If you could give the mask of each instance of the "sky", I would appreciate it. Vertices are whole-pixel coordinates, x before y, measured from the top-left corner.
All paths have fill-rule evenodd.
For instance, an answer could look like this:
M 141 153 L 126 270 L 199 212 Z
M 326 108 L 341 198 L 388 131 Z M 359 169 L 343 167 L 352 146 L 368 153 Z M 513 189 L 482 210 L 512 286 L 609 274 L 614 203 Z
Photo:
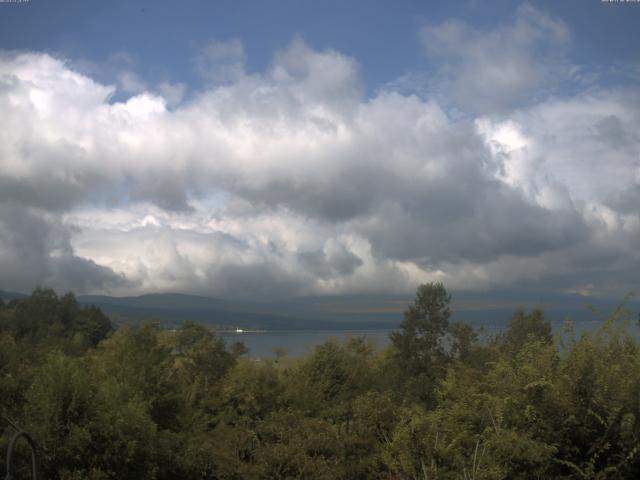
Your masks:
M 640 289 L 640 2 L 607 2 L 595 0 L 521 2 L 297 1 L 0 1 L 0 289 L 27 292 L 39 284 L 78 293 L 125 295 L 161 292 L 191 293 L 218 297 L 271 299 L 310 295 L 410 293 L 421 283 L 440 280 L 453 290 L 486 291 L 504 289 L 564 292 L 613 297 Z

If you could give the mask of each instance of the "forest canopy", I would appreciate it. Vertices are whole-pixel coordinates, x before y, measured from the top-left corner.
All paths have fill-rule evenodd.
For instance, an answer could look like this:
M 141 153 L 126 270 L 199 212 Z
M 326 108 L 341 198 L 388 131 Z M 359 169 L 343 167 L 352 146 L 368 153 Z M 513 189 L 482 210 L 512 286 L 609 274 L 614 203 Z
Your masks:
M 624 305 L 614 311 L 597 331 L 575 335 L 568 321 L 564 334 L 554 336 L 542 310 L 517 311 L 503 333 L 483 340 L 469 324 L 449 322 L 451 297 L 441 283 L 421 285 L 387 348 L 379 351 L 363 337 L 327 341 L 305 356 L 293 359 L 283 354 L 259 361 L 249 357 L 242 345 L 227 345 L 211 328 L 186 322 L 177 330 L 165 330 L 157 322 L 116 328 L 99 309 L 80 305 L 72 294 L 57 296 L 52 290 L 38 289 L 28 298 L 0 302 L 0 405 L 3 417 L 0 451 L 5 452 L 14 430 L 7 419 L 29 432 L 37 443 L 42 478 L 57 479 L 432 479 L 640 478 L 640 350 Z M 27 475 L 27 450 L 18 450 L 17 473 Z

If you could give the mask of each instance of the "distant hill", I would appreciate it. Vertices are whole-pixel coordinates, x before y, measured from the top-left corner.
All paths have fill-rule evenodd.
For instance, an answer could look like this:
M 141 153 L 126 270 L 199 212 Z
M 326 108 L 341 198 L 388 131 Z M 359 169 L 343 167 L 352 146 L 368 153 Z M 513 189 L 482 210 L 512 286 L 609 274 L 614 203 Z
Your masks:
M 100 295 L 82 295 L 77 297 L 80 304 L 92 304 L 98 306 L 117 323 L 133 323 L 153 319 L 162 321 L 167 326 L 177 325 L 187 320 L 221 327 L 251 329 L 282 330 L 318 330 L 396 328 L 402 320 L 404 311 L 413 299 L 413 295 L 348 295 L 299 297 L 288 300 L 265 302 L 220 299 L 202 296 L 170 293 L 123 297 L 116 297 Z M 516 309 L 542 307 L 546 317 L 557 324 L 569 317 L 577 321 L 598 321 L 604 318 L 619 304 L 621 299 L 604 299 L 564 293 L 505 291 L 486 292 L 452 292 L 453 321 L 466 321 L 475 326 L 507 324 Z M 0 291 L 0 298 L 7 300 L 26 297 L 24 293 Z M 629 306 L 636 316 L 640 310 L 640 301 L 631 301 Z M 594 314 L 585 307 L 591 303 L 600 313 Z
M 156 319 L 168 324 L 177 324 L 189 320 L 223 327 L 277 330 L 306 330 L 372 328 L 392 328 L 398 325 L 402 315 L 392 314 L 381 315 L 333 311 L 329 309 L 324 309 L 314 301 L 298 299 L 294 301 L 274 303 L 264 303 L 224 300 L 200 296 L 168 293 L 144 295 L 135 297 L 118 297 L 87 295 L 78 297 L 79 303 L 96 305 L 118 322 L 128 322 L 146 319 Z
M 18 299 L 27 297 L 28 295 L 23 293 L 13 292 L 0 290 L 0 299 L 7 301 L 15 299 Z

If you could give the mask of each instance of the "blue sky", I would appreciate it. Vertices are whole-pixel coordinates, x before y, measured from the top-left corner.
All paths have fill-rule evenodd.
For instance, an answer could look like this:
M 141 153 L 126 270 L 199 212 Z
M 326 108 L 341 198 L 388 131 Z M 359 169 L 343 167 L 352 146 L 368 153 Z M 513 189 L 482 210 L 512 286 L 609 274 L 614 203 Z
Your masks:
M 164 79 L 174 82 L 183 82 L 196 89 L 200 87 L 200 79 L 193 67 L 193 59 L 201 48 L 211 41 L 242 40 L 250 71 L 263 71 L 270 62 L 275 51 L 285 49 L 295 36 L 299 36 L 315 48 L 337 50 L 358 60 L 367 89 L 374 90 L 410 71 L 429 71 L 429 62 L 424 56 L 417 33 L 422 24 L 436 24 L 452 18 L 460 19 L 480 29 L 489 30 L 512 19 L 519 2 L 505 0 L 484 2 L 477 1 L 449 2 L 423 1 L 324 1 L 294 0 L 245 2 L 231 1 L 186 1 L 182 2 L 142 1 L 87 2 L 81 0 L 48 2 L 33 0 L 26 4 L 4 5 L 0 13 L 0 45 L 8 49 L 30 49 L 98 63 L 105 62 L 113 55 L 125 52 L 131 56 L 137 72 L 145 79 Z M 640 28 L 640 6 L 633 4 L 612 4 L 594 0 L 545 0 L 532 4 L 563 21 L 572 29 L 572 60 L 588 66 L 607 67 L 619 62 L 640 62 Z
M 46 2 L 0 3 L 0 289 L 28 291 L 40 283 L 83 293 L 127 294 L 171 291 L 226 297 L 288 298 L 296 295 L 411 293 L 420 282 L 439 280 L 454 290 L 540 290 L 618 297 L 639 287 L 640 245 L 640 3 L 591 1 L 491 2 L 320 2 L 316 1 L 242 2 Z

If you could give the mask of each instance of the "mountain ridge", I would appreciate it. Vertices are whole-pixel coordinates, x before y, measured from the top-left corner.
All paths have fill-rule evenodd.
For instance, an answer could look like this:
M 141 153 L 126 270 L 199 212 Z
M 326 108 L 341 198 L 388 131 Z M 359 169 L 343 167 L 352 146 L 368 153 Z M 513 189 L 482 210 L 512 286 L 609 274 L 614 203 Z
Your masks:
M 84 305 L 94 305 L 100 308 L 117 323 L 137 323 L 147 320 L 158 320 L 168 325 L 177 325 L 185 321 L 192 321 L 218 327 L 255 328 L 274 330 L 299 330 L 396 328 L 402 320 L 404 311 L 412 301 L 413 296 L 400 294 L 382 295 L 340 295 L 295 297 L 287 300 L 264 301 L 223 299 L 200 295 L 169 292 L 120 297 L 105 295 L 77 295 L 78 302 Z M 548 319 L 559 322 L 568 316 L 578 321 L 595 315 L 586 308 L 586 304 L 592 304 L 606 316 L 621 301 L 612 299 L 588 297 L 578 294 L 550 292 L 495 291 L 491 292 L 452 292 L 452 321 L 465 321 L 477 326 L 492 323 L 507 323 L 516 309 L 542 307 Z M 23 298 L 29 295 L 18 292 L 0 291 L 0 297 L 9 300 Z M 631 300 L 627 304 L 634 310 L 640 310 L 640 302 Z

